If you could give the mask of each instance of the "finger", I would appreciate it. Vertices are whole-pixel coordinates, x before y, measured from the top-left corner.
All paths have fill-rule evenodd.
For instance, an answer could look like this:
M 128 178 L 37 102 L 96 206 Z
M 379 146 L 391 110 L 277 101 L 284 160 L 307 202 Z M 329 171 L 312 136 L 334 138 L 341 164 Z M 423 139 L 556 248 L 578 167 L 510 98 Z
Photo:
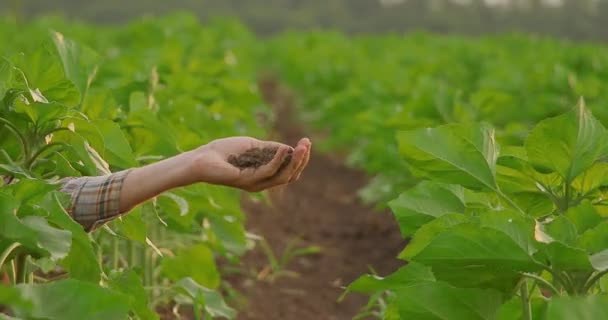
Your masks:
M 292 148 L 288 146 L 284 145 L 279 145 L 276 153 L 273 159 L 267 164 L 262 166 L 255 171 L 254 175 L 256 179 L 265 179 L 271 177 L 277 173 L 281 167 L 283 163 L 288 156 L 290 151 Z
M 300 177 L 302 173 L 307 166 L 309 162 L 312 150 L 312 144 L 308 139 L 307 150 L 307 151 L 305 155 L 304 160 L 296 171 L 295 175 L 292 180 L 293 181 L 297 181 Z
M 275 186 L 288 183 L 296 172 L 296 170 L 301 164 L 304 160 L 307 150 L 305 146 L 299 145 L 294 150 L 292 159 L 288 165 L 275 175 L 269 179 L 261 183 L 261 187 L 265 189 Z

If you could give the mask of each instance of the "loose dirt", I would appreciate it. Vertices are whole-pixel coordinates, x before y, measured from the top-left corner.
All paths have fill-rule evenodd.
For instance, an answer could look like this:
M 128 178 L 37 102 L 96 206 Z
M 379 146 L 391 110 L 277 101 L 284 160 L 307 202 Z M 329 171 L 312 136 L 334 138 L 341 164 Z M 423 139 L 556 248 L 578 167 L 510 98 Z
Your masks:
M 254 168 L 255 169 L 267 164 L 274 158 L 278 149 L 276 148 L 252 148 L 247 150 L 243 153 L 238 155 L 232 155 L 226 160 L 231 164 L 236 167 L 242 169 Z M 285 166 L 292 158 L 288 157 L 281 166 Z
M 253 201 L 245 197 L 242 204 L 247 214 L 247 230 L 264 238 L 277 259 L 299 248 L 315 246 L 321 249 L 320 253 L 294 257 L 278 272 L 271 270 L 268 253 L 258 246 L 242 258 L 240 274 L 229 276 L 229 282 L 240 293 L 240 320 L 291 320 L 352 319 L 367 302 L 367 297 L 354 294 L 348 296 L 341 303 L 337 302 L 345 286 L 360 275 L 372 269 L 382 275 L 389 274 L 403 264 L 394 258 L 405 244 L 390 213 L 376 211 L 360 202 L 356 192 L 367 183 L 368 179 L 365 174 L 345 166 L 339 157 L 330 157 L 314 152 L 308 167 L 300 180 L 287 187 L 270 191 L 271 205 Z M 292 116 L 294 106 L 290 95 L 272 81 L 265 81 L 260 84 L 266 100 L 275 108 L 277 118 L 275 139 L 293 144 L 306 133 L 295 123 Z

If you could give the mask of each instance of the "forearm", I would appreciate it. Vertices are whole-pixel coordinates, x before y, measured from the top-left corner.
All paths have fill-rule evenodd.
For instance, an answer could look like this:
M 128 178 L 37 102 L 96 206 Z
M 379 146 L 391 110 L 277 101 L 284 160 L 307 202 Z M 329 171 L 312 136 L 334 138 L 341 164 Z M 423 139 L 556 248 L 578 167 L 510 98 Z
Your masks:
M 133 169 L 127 176 L 123 184 L 120 199 L 120 209 L 121 213 L 127 212 L 137 205 L 166 191 L 176 188 L 189 185 L 197 182 L 197 177 L 192 171 L 193 164 L 196 157 L 196 151 L 189 151 L 161 161 L 138 168 Z
M 192 162 L 196 157 L 196 151 L 183 153 L 162 161 L 142 167 L 119 172 L 104 176 L 72 178 L 63 179 L 61 190 L 71 196 L 71 205 L 67 208 L 69 215 L 89 232 L 127 212 L 137 205 L 165 191 L 197 182 L 197 175 L 191 172 Z

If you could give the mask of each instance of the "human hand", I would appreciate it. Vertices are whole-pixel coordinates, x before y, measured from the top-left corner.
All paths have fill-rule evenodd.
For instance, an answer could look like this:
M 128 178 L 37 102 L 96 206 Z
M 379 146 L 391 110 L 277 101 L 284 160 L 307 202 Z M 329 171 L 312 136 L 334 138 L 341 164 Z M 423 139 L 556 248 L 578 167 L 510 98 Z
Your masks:
M 193 174 L 197 177 L 197 181 L 233 187 L 252 192 L 256 192 L 292 182 L 298 179 L 308 163 L 312 144 L 309 139 L 304 138 L 299 141 L 295 148 L 278 142 L 264 141 L 249 137 L 231 137 L 213 141 L 195 150 Z M 240 169 L 228 162 L 229 157 L 244 153 L 253 148 L 277 148 L 276 153 L 271 161 L 257 168 L 250 168 Z M 283 165 L 288 156 L 292 156 L 288 164 Z

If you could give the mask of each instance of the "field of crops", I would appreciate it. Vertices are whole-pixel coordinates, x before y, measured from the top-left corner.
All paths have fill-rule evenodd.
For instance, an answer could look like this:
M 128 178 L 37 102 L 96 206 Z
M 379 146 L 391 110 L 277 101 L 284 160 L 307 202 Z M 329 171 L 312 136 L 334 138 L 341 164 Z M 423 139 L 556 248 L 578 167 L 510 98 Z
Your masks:
M 159 310 L 170 310 L 186 319 L 235 318 L 241 309 L 234 303 L 235 290 L 222 278 L 259 240 L 246 231 L 240 191 L 200 184 L 168 192 L 91 234 L 66 216 L 67 197 L 58 190 L 58 178 L 102 174 L 158 161 L 220 137 L 239 135 L 270 137 L 275 115 L 257 87 L 258 75 L 272 73 L 295 97 L 300 125 L 308 129 L 325 154 L 348 154 L 347 163 L 374 178 L 358 195 L 364 202 L 393 211 L 403 239 L 412 239 L 399 255 L 403 266 L 391 274 L 367 274 L 344 286 L 344 294 L 365 293 L 370 303 L 360 306 L 359 318 L 473 320 L 505 319 L 590 320 L 608 318 L 608 235 L 608 106 L 608 47 L 598 44 L 575 43 L 515 34 L 475 38 L 424 34 L 351 37 L 331 32 L 292 32 L 260 40 L 239 23 L 223 20 L 203 26 L 192 16 L 176 15 L 111 27 L 78 24 L 51 17 L 17 25 L 8 18 L 0 21 L 0 179 L 0 319 L 159 319 Z

